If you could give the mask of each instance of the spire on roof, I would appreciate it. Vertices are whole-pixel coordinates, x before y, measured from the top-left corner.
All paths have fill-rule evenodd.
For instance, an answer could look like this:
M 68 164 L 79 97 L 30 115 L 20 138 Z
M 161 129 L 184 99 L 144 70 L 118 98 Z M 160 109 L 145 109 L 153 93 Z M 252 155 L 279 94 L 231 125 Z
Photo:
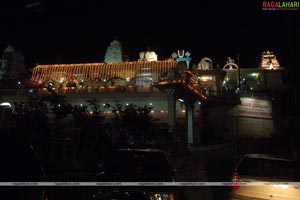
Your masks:
M 122 46 L 120 42 L 116 40 L 112 41 L 108 47 L 105 55 L 105 60 L 103 61 L 107 63 L 114 62 L 120 62 L 124 61 L 122 59 L 123 55 L 122 54 Z

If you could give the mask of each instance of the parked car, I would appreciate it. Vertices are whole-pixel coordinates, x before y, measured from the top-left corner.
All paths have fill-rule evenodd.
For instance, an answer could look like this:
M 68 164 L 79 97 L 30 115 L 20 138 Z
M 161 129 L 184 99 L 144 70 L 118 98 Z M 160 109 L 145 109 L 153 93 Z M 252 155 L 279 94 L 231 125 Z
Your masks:
M 232 176 L 232 180 L 233 184 L 230 193 L 230 200 L 272 200 L 270 199 L 279 200 L 300 200 L 300 167 L 298 162 L 293 160 L 280 157 L 274 155 L 260 154 L 246 154 L 240 159 L 235 168 Z M 240 182 L 247 183 L 257 183 L 257 185 L 243 185 L 239 184 Z
M 179 192 L 174 188 L 162 187 L 158 188 L 154 187 L 127 187 L 121 186 L 123 187 L 114 187 L 104 188 L 106 187 L 101 188 L 101 187 L 96 189 L 90 190 L 89 197 L 87 200 L 141 200 L 178 200 L 179 198 Z
M 173 171 L 168 159 L 167 153 L 158 149 L 129 149 L 120 149 L 114 150 L 105 157 L 104 161 L 98 164 L 98 171 L 91 177 L 89 173 L 88 174 L 84 173 L 87 177 L 80 177 L 80 174 L 74 176 L 74 178 L 71 177 L 66 180 L 72 181 L 89 182 L 96 182 L 100 185 L 88 187 L 63 187 L 59 188 L 53 187 L 46 191 L 50 199 L 63 199 L 86 200 L 113 200 L 111 199 L 120 200 L 179 200 L 179 193 L 176 187 L 162 186 L 125 186 L 113 186 L 113 183 L 136 182 L 171 182 L 175 181 Z M 106 182 L 109 186 L 104 186 Z
M 95 180 L 100 181 L 106 181 L 129 182 L 175 182 L 174 172 L 170 164 L 166 153 L 159 149 L 118 149 L 106 158 L 104 162 L 100 164 L 100 169 L 96 176 L 95 175 Z
M 131 148 L 127 149 L 118 149 L 109 154 L 103 162 L 99 164 L 99 171 L 92 181 L 99 182 L 117 182 L 121 183 L 134 182 L 175 182 L 173 170 L 168 160 L 167 153 L 159 149 L 140 149 L 142 148 L 134 149 Z M 87 195 L 83 195 L 89 200 L 110 200 L 114 199 L 127 200 L 179 200 L 179 193 L 176 188 L 167 186 L 148 186 L 150 187 L 144 186 L 101 186 L 85 188 Z
M 4 103 L 0 104 L 0 132 L 5 133 L 9 133 L 11 131 L 12 119 L 12 111 L 13 111 L 11 107 L 9 106 L 5 106 L 2 104 Z
M 45 200 L 45 190 L 41 187 L 31 186 L 24 183 L 29 183 L 40 182 L 45 181 L 45 174 L 42 163 L 37 153 L 32 145 L 27 141 L 25 137 L 15 135 L 0 133 L 0 158 L 1 162 L 0 167 L 0 182 L 6 187 L 0 187 L 0 199 L 29 200 Z M 9 183 L 14 183 L 17 185 L 10 186 L 3 183 L 11 184 Z

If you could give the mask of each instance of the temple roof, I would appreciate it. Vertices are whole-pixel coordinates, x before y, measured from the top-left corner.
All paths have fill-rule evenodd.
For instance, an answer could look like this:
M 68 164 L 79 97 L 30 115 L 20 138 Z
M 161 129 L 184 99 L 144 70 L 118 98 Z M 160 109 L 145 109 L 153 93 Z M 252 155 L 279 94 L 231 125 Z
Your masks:
M 163 73 L 168 72 L 170 68 L 176 67 L 177 63 L 175 60 L 154 61 L 151 62 L 147 61 L 122 62 L 116 63 L 89 63 L 67 64 L 57 64 L 41 65 L 37 65 L 33 70 L 31 80 L 36 81 L 46 81 L 51 79 L 58 80 L 62 77 L 67 78 L 73 78 L 80 75 L 82 79 L 86 80 L 93 79 L 108 79 L 112 77 L 130 78 L 134 78 L 148 74 L 150 73 L 153 78 L 159 78 Z

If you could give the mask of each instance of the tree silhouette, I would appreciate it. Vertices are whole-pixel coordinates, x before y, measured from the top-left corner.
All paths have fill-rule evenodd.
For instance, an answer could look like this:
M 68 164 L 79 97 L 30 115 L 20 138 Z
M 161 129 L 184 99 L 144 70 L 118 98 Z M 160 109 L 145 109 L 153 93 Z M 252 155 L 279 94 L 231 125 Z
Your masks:
M 114 127 L 118 128 L 118 130 L 122 132 L 118 134 L 120 135 L 124 134 L 124 132 L 128 133 L 129 135 L 134 137 L 135 142 L 144 143 L 145 143 L 145 137 L 148 135 L 153 123 L 153 119 L 151 115 L 150 114 L 152 107 L 144 106 L 138 106 L 134 104 L 131 104 L 124 106 L 120 104 L 116 104 L 115 106 L 112 106 L 108 104 L 105 105 L 113 108 L 112 113 L 113 111 L 113 116 L 111 119 L 112 122 Z
M 89 99 L 87 100 L 88 104 L 91 108 L 93 112 L 94 115 L 97 116 L 101 113 L 101 105 L 99 104 L 98 103 L 96 98 L 92 98 L 94 99 Z

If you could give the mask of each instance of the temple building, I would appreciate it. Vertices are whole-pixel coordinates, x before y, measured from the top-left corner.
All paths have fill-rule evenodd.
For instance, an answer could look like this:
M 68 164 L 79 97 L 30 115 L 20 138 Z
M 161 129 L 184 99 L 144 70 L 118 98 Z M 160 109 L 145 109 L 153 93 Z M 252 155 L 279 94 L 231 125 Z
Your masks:
M 118 40 L 114 40 L 109 45 L 105 54 L 104 62 L 100 63 L 89 63 L 69 64 L 47 65 L 37 65 L 33 70 L 31 78 L 31 81 L 35 82 L 39 85 L 43 83 L 46 87 L 50 82 L 53 86 L 53 88 L 61 91 L 72 89 L 77 91 L 86 89 L 89 91 L 100 91 L 106 89 L 113 90 L 122 88 L 128 90 L 134 88 L 137 90 L 149 90 L 153 83 L 168 77 L 168 73 L 171 69 L 176 67 L 177 63 L 174 59 L 159 61 L 157 59 L 157 54 L 153 51 L 143 51 L 139 53 L 139 60 L 131 62 L 123 61 L 122 46 Z
M 122 49 L 120 41 L 114 40 L 107 49 L 104 62 L 96 63 L 58 64 L 38 65 L 32 69 L 31 82 L 40 94 L 48 94 L 48 88 L 57 93 L 65 95 L 67 100 L 74 105 L 81 105 L 86 104 L 88 99 L 96 99 L 103 107 L 103 114 L 109 116 L 112 110 L 105 109 L 105 104 L 115 105 L 117 103 L 125 106 L 132 104 L 139 106 L 149 106 L 153 108 L 151 114 L 155 119 L 159 119 L 157 123 L 174 126 L 178 123 L 187 129 L 187 137 L 188 143 L 195 144 L 200 142 L 203 121 L 210 131 L 221 137 L 234 137 L 238 134 L 243 137 L 269 137 L 276 132 L 276 121 L 280 112 L 274 110 L 274 98 L 280 99 L 279 94 L 284 94 L 284 85 L 282 81 L 283 69 L 272 52 L 268 51 L 262 53 L 260 65 L 256 68 L 240 68 L 233 58 L 228 57 L 223 67 L 213 65 L 213 60 L 205 56 L 198 65 L 189 66 L 191 59 L 191 53 L 180 50 L 172 54 L 170 59 L 158 60 L 158 55 L 153 51 L 140 51 L 138 61 L 123 61 Z M 22 100 L 23 96 L 11 96 L 6 98 L 2 96 L 0 101 L 9 101 Z
M 269 51 L 264 51 L 261 55 L 260 64 L 255 68 L 240 68 L 234 59 L 228 57 L 226 62 L 223 67 L 213 67 L 211 59 L 206 57 L 201 59 L 196 72 L 198 79 L 199 89 L 203 94 L 208 96 L 208 104 L 212 105 L 207 107 L 209 115 L 207 120 L 214 129 L 215 134 L 224 136 L 233 134 L 242 137 L 268 138 L 278 132 L 278 124 L 275 119 L 282 119 L 282 105 L 278 104 L 284 100 L 288 91 L 286 90 L 287 86 L 282 79 L 284 68 L 279 65 L 279 63 L 273 53 Z M 235 101 L 239 101 L 233 106 L 225 105 L 225 102 L 234 104 Z M 213 104 L 213 99 L 217 102 Z M 225 113 L 226 117 L 223 116 Z
M 15 50 L 12 46 L 8 45 L 4 50 L 2 56 L 2 58 L 0 58 L 0 80 L 4 80 L 21 78 L 23 76 L 27 73 L 26 67 L 25 66 L 23 62 L 24 62 L 24 55 L 19 51 Z
M 176 98 L 169 94 L 173 89 L 168 89 L 164 92 L 161 88 L 169 82 L 170 77 L 173 77 L 173 84 L 178 77 L 174 71 L 178 71 L 179 67 L 185 65 L 185 63 L 176 61 L 176 59 L 157 60 L 157 54 L 153 51 L 145 51 L 139 52 L 139 61 L 124 62 L 120 62 L 122 57 L 121 50 L 121 43 L 116 40 L 114 40 L 107 49 L 105 56 L 105 62 L 99 63 L 58 64 L 46 65 L 37 65 L 32 71 L 31 81 L 39 91 L 40 94 L 48 93 L 47 87 L 51 87 L 52 91 L 65 95 L 68 101 L 74 105 L 84 105 L 88 99 L 96 98 L 101 105 L 110 104 L 110 105 L 121 104 L 125 106 L 132 103 L 138 106 L 149 106 L 153 108 L 151 114 L 155 119 L 159 119 L 156 123 L 163 124 L 172 124 L 179 123 L 184 124 L 186 113 L 185 105 L 179 97 Z M 198 96 L 198 100 L 205 97 L 191 86 L 190 91 Z M 195 119 L 200 119 L 199 109 L 201 104 L 197 104 L 196 109 Z M 103 105 L 105 115 L 110 116 L 111 110 L 105 110 Z M 172 114 L 170 114 L 170 105 L 172 108 Z M 159 87 L 156 87 L 156 83 L 160 83 Z
M 192 86 L 188 77 L 196 75 L 189 72 L 185 73 L 187 69 L 187 64 L 183 61 L 178 62 L 174 59 L 158 60 L 157 54 L 153 51 L 143 51 L 139 53 L 139 60 L 130 62 L 120 62 L 122 57 L 121 50 L 121 42 L 114 40 L 107 49 L 105 56 L 105 62 L 99 63 L 61 64 L 49 65 L 38 65 L 32 70 L 31 82 L 37 86 L 40 94 L 48 94 L 49 85 L 53 91 L 65 95 L 68 101 L 75 105 L 84 105 L 88 99 L 94 98 L 103 105 L 107 104 L 113 105 L 120 104 L 126 106 L 130 104 L 134 104 L 138 106 L 149 106 L 153 108 L 151 112 L 152 117 L 158 119 L 157 124 L 168 124 L 172 126 L 179 122 L 184 128 L 187 115 L 191 124 L 189 127 L 189 140 L 194 141 L 193 131 L 194 128 L 199 129 L 200 122 L 195 124 L 199 127 L 194 127 L 194 121 L 200 120 L 200 115 L 199 111 L 201 99 L 207 98 Z M 106 110 L 103 106 L 105 116 L 111 115 L 111 110 Z M 190 98 L 186 96 L 189 93 Z M 182 61 L 184 56 L 181 56 Z
M 166 60 L 162 61 L 158 61 L 152 62 L 144 61 L 104 63 L 93 63 L 71 64 L 42 65 L 37 65 L 33 70 L 31 80 L 35 82 L 48 84 L 51 81 L 57 89 L 68 89 L 69 86 L 77 88 L 75 89 L 80 89 L 84 86 L 92 90 L 101 90 L 102 86 L 135 86 L 139 89 L 144 87 L 149 88 L 153 82 L 157 82 L 159 80 L 167 77 L 169 70 L 176 67 L 177 62 L 173 60 Z

